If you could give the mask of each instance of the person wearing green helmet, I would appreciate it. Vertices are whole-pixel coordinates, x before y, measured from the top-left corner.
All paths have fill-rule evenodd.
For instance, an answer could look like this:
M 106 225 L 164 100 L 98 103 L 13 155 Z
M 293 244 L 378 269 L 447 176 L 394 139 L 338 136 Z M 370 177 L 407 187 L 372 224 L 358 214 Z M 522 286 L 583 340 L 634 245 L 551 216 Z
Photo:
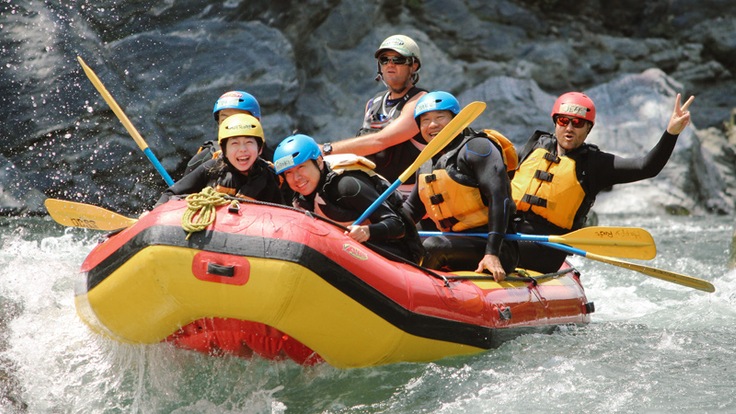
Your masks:
M 351 168 L 332 168 L 330 164 L 324 160 L 319 146 L 312 137 L 302 134 L 297 134 L 285 138 L 274 150 L 274 167 L 294 192 L 293 205 L 298 208 L 316 213 L 344 225 L 349 229 L 345 233 L 357 242 L 368 242 L 377 248 L 378 253 L 390 259 L 395 259 L 392 255 L 417 263 L 423 258 L 423 249 L 414 223 L 401 213 L 401 198 L 395 193 L 380 205 L 369 216 L 366 222 L 352 225 L 390 185 L 386 180 L 373 172 L 371 162 L 357 157 Z M 384 251 L 392 253 L 387 256 Z
M 667 127 L 656 146 L 641 158 L 625 158 L 601 151 L 597 146 L 584 143 L 596 120 L 596 110 L 593 100 L 582 92 L 568 92 L 559 96 L 554 104 L 550 115 L 555 127 L 553 135 L 539 130 L 533 134 L 519 154 L 519 167 L 512 180 L 512 195 L 518 209 L 517 230 L 522 233 L 544 235 L 560 235 L 582 228 L 599 192 L 616 184 L 633 182 L 656 176 L 664 167 L 673 151 L 679 135 L 690 122 L 689 107 L 694 100 L 692 96 L 681 106 L 681 95 L 677 93 L 672 114 Z M 567 253 L 535 243 L 521 243 L 520 267 L 546 273 L 557 272 L 567 258 Z
M 415 86 L 418 81 L 421 64 L 420 49 L 414 40 L 404 35 L 393 35 L 384 40 L 374 54 L 377 61 L 377 81 L 382 80 L 387 89 L 374 96 L 366 104 L 363 123 L 356 137 L 324 144 L 321 151 L 326 155 L 351 153 L 365 156 L 376 164 L 376 172 L 392 182 L 414 161 L 424 147 L 418 128 L 412 117 L 417 100 L 427 92 Z M 411 177 L 401 190 L 406 191 L 414 183 Z
M 226 119 L 230 116 L 236 114 L 245 114 L 253 116 L 260 122 L 261 118 L 261 110 L 260 105 L 256 98 L 251 94 L 247 92 L 239 90 L 233 90 L 225 93 L 220 96 L 215 103 L 212 113 L 215 121 L 218 126 Z M 220 148 L 218 142 L 210 139 L 202 144 L 195 155 L 189 161 L 183 175 L 186 175 L 194 170 L 198 166 L 206 161 L 219 156 Z M 272 155 L 272 150 L 264 143 L 262 156 L 266 159 L 270 159 Z
M 492 136 L 466 128 L 441 151 L 417 170 L 417 183 L 404 204 L 404 211 L 416 222 L 427 214 L 439 229 L 445 232 L 487 233 L 486 239 L 475 236 L 434 236 L 426 238 L 423 243 L 426 253 L 424 265 L 430 268 L 448 270 L 466 270 L 473 269 L 477 272 L 489 272 L 497 282 L 503 280 L 507 274 L 515 270 L 518 259 L 518 242 L 504 240 L 504 235 L 511 230 L 515 207 L 510 195 L 510 185 L 507 170 L 507 161 L 499 133 Z M 434 91 L 423 96 L 416 105 L 414 116 L 423 138 L 429 143 L 460 111 L 460 105 L 456 98 L 448 92 Z
M 258 119 L 248 114 L 239 113 L 230 116 L 219 125 L 218 141 L 223 156 L 207 160 L 166 190 L 155 205 L 159 205 L 178 195 L 196 193 L 209 186 L 222 193 L 237 197 L 282 204 L 284 204 L 284 198 L 279 187 L 280 182 L 271 165 L 261 157 L 265 140 L 263 129 Z

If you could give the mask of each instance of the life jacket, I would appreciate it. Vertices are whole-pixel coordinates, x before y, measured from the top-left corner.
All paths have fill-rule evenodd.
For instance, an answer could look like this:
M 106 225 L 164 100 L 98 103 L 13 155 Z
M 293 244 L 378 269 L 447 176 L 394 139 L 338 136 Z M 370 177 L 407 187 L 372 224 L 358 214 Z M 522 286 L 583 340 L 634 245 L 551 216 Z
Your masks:
M 385 177 L 390 181 L 397 179 L 400 175 L 420 153 L 426 145 L 419 132 L 415 136 L 404 142 L 367 156 L 372 161 L 376 164 L 375 171 Z M 363 124 L 357 135 L 362 136 L 380 131 L 393 121 L 398 118 L 407 102 L 418 94 L 427 91 L 413 86 L 394 106 L 386 107 L 390 91 L 384 91 L 377 94 L 367 102 L 365 112 Z M 413 174 L 399 189 L 409 193 L 414 182 Z
M 365 110 L 364 119 L 362 126 L 358 133 L 359 136 L 377 132 L 383 129 L 391 122 L 399 116 L 406 103 L 413 97 L 419 93 L 427 91 L 413 86 L 395 105 L 388 107 L 386 106 L 391 91 L 383 91 L 377 94 L 367 102 Z
M 418 194 L 426 209 L 428 216 L 441 231 L 461 231 L 481 226 L 488 223 L 488 200 L 484 199 L 474 178 L 467 175 L 457 169 L 457 157 L 461 149 L 472 139 L 479 137 L 489 138 L 497 149 L 501 152 L 508 171 L 507 157 L 510 162 L 517 162 L 516 153 L 510 141 L 497 131 L 478 133 L 468 128 L 468 135 L 459 144 L 442 156 L 433 166 L 430 160 L 420 168 L 418 180 Z
M 477 135 L 480 136 L 483 134 L 496 143 L 501 150 L 502 156 L 508 172 L 514 172 L 518 167 L 518 156 L 515 148 L 512 142 L 506 137 L 498 131 L 491 129 L 484 129 Z
M 568 230 L 581 227 L 592 204 L 592 199 L 587 196 L 578 173 L 581 169 L 580 163 L 588 151 L 598 148 L 585 144 L 573 153 L 560 157 L 551 152 L 551 148 L 556 148 L 556 140 L 551 141 L 547 138 L 541 139 L 537 136 L 538 143 L 531 147 L 527 144 L 528 153 L 522 161 L 511 182 L 512 190 L 512 196 L 516 204 L 518 212 L 531 212 L 558 227 Z

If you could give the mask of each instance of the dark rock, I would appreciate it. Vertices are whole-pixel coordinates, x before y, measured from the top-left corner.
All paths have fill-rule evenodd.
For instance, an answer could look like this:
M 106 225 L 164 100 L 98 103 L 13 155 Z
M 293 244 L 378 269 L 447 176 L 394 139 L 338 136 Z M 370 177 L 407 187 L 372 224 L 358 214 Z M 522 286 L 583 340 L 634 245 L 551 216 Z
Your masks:
M 82 56 L 99 76 L 169 173 L 177 180 L 199 143 L 216 135 L 211 113 L 213 103 L 225 90 L 244 89 L 254 94 L 262 104 L 267 141 L 272 146 L 296 129 L 323 141 L 352 137 L 360 125 L 364 102 L 384 86 L 375 80 L 376 65 L 373 53 L 384 37 L 401 32 L 417 40 L 423 53 L 420 87 L 450 91 L 466 102 L 478 99 L 488 102 L 488 109 L 473 126 L 496 128 L 520 145 L 536 129 L 550 129 L 549 109 L 556 95 L 569 90 L 583 90 L 595 95 L 601 118 L 591 137 L 607 149 L 639 155 L 656 141 L 666 123 L 674 93 L 696 94 L 692 124 L 665 170 L 648 185 L 672 191 L 651 191 L 655 210 L 671 203 L 718 213 L 733 211 L 733 143 L 701 131 L 721 128 L 736 105 L 736 83 L 732 82 L 736 65 L 736 20 L 730 0 L 651 2 L 592 2 L 509 0 L 490 2 L 478 0 L 379 2 L 309 0 L 296 7 L 286 0 L 214 3 L 204 0 L 168 2 L 102 0 L 92 3 L 12 2 L 0 6 L 4 66 L 0 86 L 3 180 L 0 213 L 23 214 L 42 211 L 38 194 L 92 203 L 125 213 L 138 213 L 150 207 L 166 185 L 80 69 L 75 57 Z M 703 147 L 694 144 L 691 135 L 697 135 Z

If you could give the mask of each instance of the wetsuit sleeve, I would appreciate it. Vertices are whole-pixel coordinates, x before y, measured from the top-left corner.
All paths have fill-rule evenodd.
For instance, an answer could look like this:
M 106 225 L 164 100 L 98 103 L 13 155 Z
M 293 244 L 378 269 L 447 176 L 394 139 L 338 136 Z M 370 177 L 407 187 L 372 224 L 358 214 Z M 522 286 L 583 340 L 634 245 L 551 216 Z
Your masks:
M 206 163 L 198 166 L 191 172 L 183 177 L 172 186 L 165 190 L 155 205 L 157 206 L 166 202 L 175 195 L 179 195 L 195 193 L 200 191 L 207 185 L 208 179 L 207 169 L 210 163 Z
M 514 211 L 507 211 L 507 207 L 513 206 L 510 194 L 510 183 L 502 155 L 498 149 L 487 138 L 477 138 L 469 141 L 460 151 L 458 155 L 458 167 L 461 172 L 466 172 L 475 179 L 478 184 L 480 192 L 488 202 L 488 230 L 489 234 L 485 254 L 499 255 L 502 241 L 507 230 L 509 219 Z
M 412 219 L 413 222 L 416 223 L 423 218 L 426 213 L 426 208 L 419 196 L 418 191 L 418 185 L 414 185 L 410 194 L 403 204 L 402 208 L 405 214 Z
M 628 183 L 654 177 L 663 169 L 670 157 L 677 141 L 678 135 L 672 135 L 665 131 L 659 141 L 651 151 L 644 156 L 639 158 L 628 158 L 618 157 L 608 153 L 598 152 L 596 156 L 592 157 L 592 161 L 591 168 L 598 172 L 596 175 L 597 181 L 597 188 L 594 188 L 594 194 L 615 184 Z
M 337 184 L 337 192 L 335 202 L 342 208 L 356 212 L 356 218 L 364 212 L 380 195 L 366 176 L 366 182 L 351 175 L 341 175 Z M 397 213 L 385 202 L 382 202 L 369 217 L 370 222 L 369 227 L 371 241 L 376 241 L 400 238 L 404 236 L 405 230 L 403 223 Z

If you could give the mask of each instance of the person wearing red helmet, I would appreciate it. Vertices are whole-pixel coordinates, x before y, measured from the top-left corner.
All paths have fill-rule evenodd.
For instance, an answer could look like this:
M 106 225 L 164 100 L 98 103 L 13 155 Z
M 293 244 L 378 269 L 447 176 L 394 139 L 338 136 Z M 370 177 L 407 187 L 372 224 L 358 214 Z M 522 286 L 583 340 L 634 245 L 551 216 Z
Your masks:
M 616 184 L 628 183 L 654 177 L 662 170 L 673 152 L 678 136 L 690 122 L 689 107 L 694 99 L 693 95 L 681 105 L 681 95 L 677 94 L 673 111 L 667 127 L 656 146 L 641 158 L 623 158 L 600 150 L 597 146 L 584 143 L 595 123 L 596 110 L 593 100 L 582 92 L 568 92 L 558 97 L 553 106 L 551 116 L 555 126 L 554 135 L 537 130 L 519 153 L 520 163 L 511 183 L 512 195 L 517 207 L 517 231 L 528 234 L 559 235 L 582 228 L 598 193 Z M 520 267 L 547 273 L 558 271 L 568 254 L 534 243 L 520 243 Z
M 413 118 L 414 110 L 417 100 L 427 92 L 415 86 L 418 81 L 421 64 L 420 49 L 414 40 L 404 35 L 393 35 L 384 40 L 374 54 L 377 61 L 378 74 L 376 80 L 382 80 L 388 89 L 377 94 L 367 102 L 362 126 L 357 137 L 324 144 L 322 148 L 323 155 L 351 153 L 367 157 L 376 164 L 376 172 L 392 182 L 414 161 L 424 147 L 419 130 Z M 413 176 L 399 189 L 407 193 L 413 181 Z

